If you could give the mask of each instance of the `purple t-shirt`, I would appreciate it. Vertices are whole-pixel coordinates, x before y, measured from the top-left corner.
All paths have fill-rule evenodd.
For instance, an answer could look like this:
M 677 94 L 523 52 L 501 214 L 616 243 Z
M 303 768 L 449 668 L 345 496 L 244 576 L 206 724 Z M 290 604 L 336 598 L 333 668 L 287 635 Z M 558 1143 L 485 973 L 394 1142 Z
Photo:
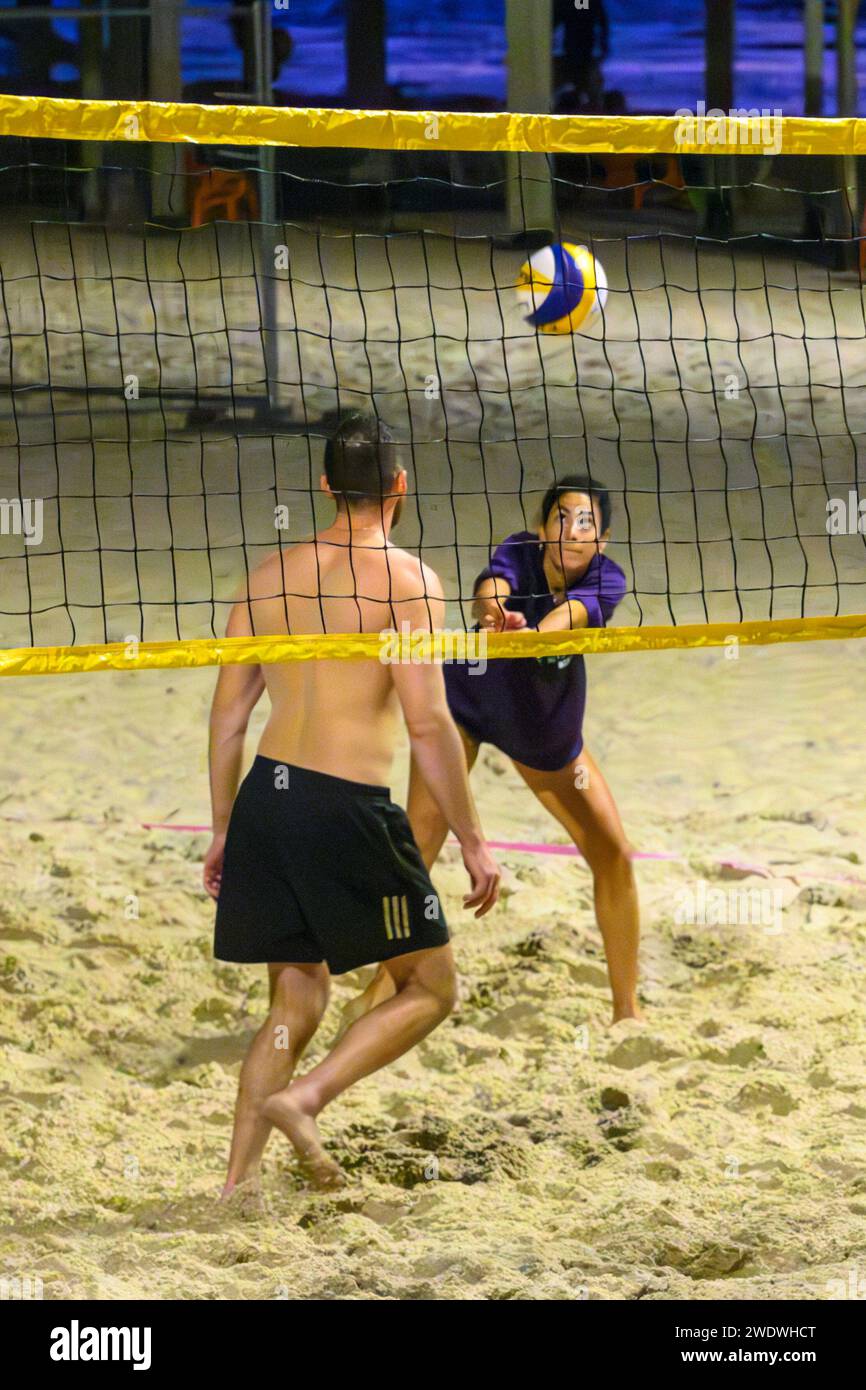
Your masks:
M 447 663 L 443 666 L 450 709 L 455 720 L 478 742 L 489 742 L 520 763 L 537 770 L 552 771 L 565 767 L 583 748 L 582 727 L 586 695 L 585 659 L 577 655 L 563 657 L 494 659 L 483 674 L 466 663 Z M 520 532 L 508 537 L 494 552 L 490 565 L 477 577 L 476 586 L 493 575 L 509 582 L 512 592 L 504 604 L 507 609 L 523 613 L 529 627 L 535 627 L 556 606 L 543 569 L 544 546 L 532 532 Z M 587 609 L 590 627 L 604 626 L 627 591 L 623 569 L 604 555 L 595 555 L 580 580 L 566 591 L 569 598 L 580 601 Z

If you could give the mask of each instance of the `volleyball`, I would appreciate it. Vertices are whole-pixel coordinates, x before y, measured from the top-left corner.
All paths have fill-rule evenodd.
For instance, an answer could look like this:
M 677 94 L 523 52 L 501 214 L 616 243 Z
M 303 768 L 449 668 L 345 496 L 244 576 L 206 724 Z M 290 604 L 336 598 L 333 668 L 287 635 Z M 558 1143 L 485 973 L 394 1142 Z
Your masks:
M 522 267 L 517 286 L 518 299 L 530 310 L 528 321 L 541 332 L 560 334 L 572 333 L 580 329 L 590 316 L 599 313 L 604 306 L 607 295 L 607 279 L 601 264 L 587 247 L 566 243 L 557 243 L 534 253 Z

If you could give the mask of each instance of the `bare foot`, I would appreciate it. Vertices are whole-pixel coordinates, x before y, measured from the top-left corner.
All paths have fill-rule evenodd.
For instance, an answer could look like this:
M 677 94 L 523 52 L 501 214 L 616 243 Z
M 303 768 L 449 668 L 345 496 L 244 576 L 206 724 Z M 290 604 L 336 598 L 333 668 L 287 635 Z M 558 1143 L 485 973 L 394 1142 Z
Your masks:
M 347 1184 L 345 1176 L 335 1161 L 325 1153 L 314 1117 L 308 1114 L 293 1100 L 289 1091 L 280 1091 L 269 1097 L 262 1107 L 262 1114 L 269 1120 L 286 1136 L 296 1152 L 301 1170 L 314 1187 L 321 1190 L 335 1190 Z
M 646 1022 L 636 1005 L 632 1010 L 620 1009 L 615 1009 L 611 1022 L 609 1026 L 611 1030 L 617 1028 L 623 1033 L 640 1032 L 646 1026 Z
M 613 1016 L 610 1020 L 610 1027 L 614 1024 L 623 1022 L 623 1019 L 634 1019 L 634 1023 L 644 1023 L 644 1018 L 637 1004 L 628 1004 L 618 1005 L 614 1004 L 613 1009 Z

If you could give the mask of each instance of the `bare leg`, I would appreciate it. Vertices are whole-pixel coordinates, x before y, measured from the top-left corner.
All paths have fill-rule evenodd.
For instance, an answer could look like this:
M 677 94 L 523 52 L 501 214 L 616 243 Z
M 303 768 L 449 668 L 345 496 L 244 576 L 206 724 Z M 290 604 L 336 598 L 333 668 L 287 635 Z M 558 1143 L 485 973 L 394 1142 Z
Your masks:
M 593 874 L 596 915 L 604 943 L 613 998 L 613 1021 L 641 1017 L 637 1000 L 639 931 L 639 905 L 631 858 L 631 848 L 626 838 L 613 797 L 596 763 L 585 749 L 575 761 L 557 772 L 542 772 L 514 763 L 522 777 L 541 802 L 566 829 L 585 858 Z
M 407 812 L 415 839 L 428 870 L 433 868 L 448 834 L 448 825 L 413 758 L 410 765 Z M 479 744 L 464 730 L 458 725 L 465 752 L 468 772 L 473 770 L 479 751 Z
M 386 965 L 382 964 L 378 968 L 376 973 L 362 993 L 351 998 L 342 1008 L 336 1040 L 338 1041 L 358 1019 L 389 998 L 393 997 L 395 985 Z
M 327 1004 L 329 991 L 329 973 L 324 965 L 292 964 L 273 964 L 268 966 L 271 999 L 268 1017 L 254 1038 L 241 1069 L 228 1171 L 223 1197 L 228 1197 L 239 1184 L 257 1180 L 261 1158 L 273 1125 L 262 1114 L 262 1104 L 274 1090 L 287 1085 L 302 1054 L 316 1030 Z
M 433 868 L 448 834 L 447 822 L 429 790 L 413 758 L 410 767 L 407 813 L 420 852 L 428 870 Z M 360 1017 L 394 995 L 396 986 L 387 966 L 382 964 L 362 994 L 350 1000 L 343 1010 L 338 1038 Z M 472 771 L 478 755 L 479 745 L 458 725 L 465 750 L 468 770 Z
M 341 1169 L 325 1154 L 315 1118 L 328 1103 L 354 1083 L 404 1054 L 437 1026 L 452 1010 L 456 995 L 456 978 L 450 945 L 402 955 L 387 964 L 397 992 L 351 1025 L 324 1060 L 287 1088 L 271 1096 L 262 1109 L 266 1117 L 281 1129 L 293 1146 L 306 1173 L 317 1186 L 328 1188 L 342 1184 Z

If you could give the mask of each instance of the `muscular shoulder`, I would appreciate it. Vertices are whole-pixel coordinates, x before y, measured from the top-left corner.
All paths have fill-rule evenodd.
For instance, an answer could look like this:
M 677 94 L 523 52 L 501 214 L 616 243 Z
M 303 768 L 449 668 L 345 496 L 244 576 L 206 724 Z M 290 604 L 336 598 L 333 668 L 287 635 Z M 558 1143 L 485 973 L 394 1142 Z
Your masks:
M 288 547 L 280 551 L 275 551 L 259 563 L 247 576 L 243 597 L 256 598 L 279 592 L 281 578 Z
M 396 547 L 389 547 L 387 552 L 389 569 L 394 583 L 394 596 L 402 601 L 429 598 L 441 600 L 445 595 L 439 575 L 428 565 L 423 563 L 419 557 Z
M 407 622 L 414 630 L 425 631 L 437 630 L 443 626 L 445 615 L 444 593 L 441 581 L 436 572 L 416 556 L 394 547 L 387 550 L 389 574 L 389 592 L 391 622 L 398 627 Z

